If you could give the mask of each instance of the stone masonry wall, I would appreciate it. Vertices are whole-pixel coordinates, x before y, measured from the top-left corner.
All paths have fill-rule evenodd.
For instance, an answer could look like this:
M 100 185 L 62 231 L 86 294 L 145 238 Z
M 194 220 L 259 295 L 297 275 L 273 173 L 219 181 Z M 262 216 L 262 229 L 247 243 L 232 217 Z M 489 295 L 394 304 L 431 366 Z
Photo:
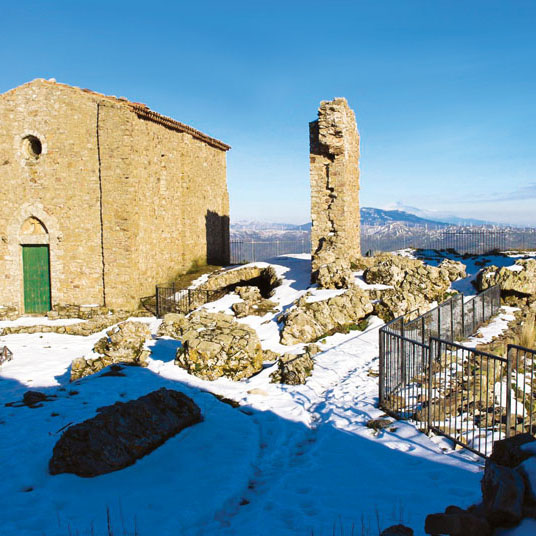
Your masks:
M 49 244 L 52 304 L 103 304 L 106 293 L 106 306 L 114 308 L 136 308 L 140 297 L 153 293 L 155 283 L 166 282 L 196 262 L 228 261 L 229 203 L 226 182 L 225 151 L 191 135 L 151 121 L 137 113 L 131 103 L 44 80 L 36 80 L 0 96 L 0 279 L 0 304 L 24 309 L 21 244 Z M 24 137 L 34 135 L 42 142 L 42 154 L 37 158 L 29 155 Z M 100 208 L 102 198 L 102 236 Z
M 165 283 L 189 269 L 193 263 L 229 263 L 229 200 L 226 183 L 226 153 L 184 133 L 172 132 L 164 126 L 137 118 L 133 134 L 133 141 L 141 157 L 133 170 L 139 185 L 137 202 L 139 221 L 137 255 L 140 277 L 138 293 L 143 297 L 154 293 L 155 278 L 158 283 Z
M 98 155 L 96 141 L 96 103 L 89 99 L 73 99 L 72 90 L 59 87 L 54 90 L 44 82 L 25 85 L 0 97 L 0 304 L 16 306 L 24 312 L 21 244 L 50 244 L 51 291 L 53 303 L 101 304 L 102 299 L 102 278 L 100 262 Z M 42 153 L 37 159 L 28 154 L 24 138 L 29 135 L 37 136 L 42 142 Z M 31 217 L 39 219 L 43 227 L 24 225 Z
M 359 173 L 359 136 L 354 113 L 344 98 L 337 98 L 331 101 L 322 101 L 318 113 L 318 120 L 310 123 L 310 165 L 312 229 L 311 233 L 313 282 L 318 280 L 318 271 L 321 267 L 332 263 L 335 258 L 349 260 L 360 255 Z

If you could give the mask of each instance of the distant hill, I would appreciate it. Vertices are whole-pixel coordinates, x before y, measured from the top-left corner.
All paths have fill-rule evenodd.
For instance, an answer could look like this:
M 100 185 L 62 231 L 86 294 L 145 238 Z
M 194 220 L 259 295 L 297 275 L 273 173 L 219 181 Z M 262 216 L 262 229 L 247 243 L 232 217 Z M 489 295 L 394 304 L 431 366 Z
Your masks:
M 401 223 L 413 226 L 444 227 L 448 225 L 447 223 L 426 219 L 404 211 L 398 210 L 386 210 L 369 207 L 363 207 L 360 209 L 361 217 L 361 225 L 377 226 L 386 225 L 394 223 Z
M 424 226 L 437 228 L 447 226 L 447 223 L 426 219 L 401 210 L 386 210 L 369 207 L 363 207 L 360 209 L 361 217 L 361 225 L 374 226 L 390 225 L 394 223 L 400 223 L 409 226 Z M 238 234 L 245 232 L 282 231 L 310 231 L 311 227 L 311 222 L 299 225 L 286 223 L 277 223 L 250 221 L 239 221 L 231 224 L 231 231 Z

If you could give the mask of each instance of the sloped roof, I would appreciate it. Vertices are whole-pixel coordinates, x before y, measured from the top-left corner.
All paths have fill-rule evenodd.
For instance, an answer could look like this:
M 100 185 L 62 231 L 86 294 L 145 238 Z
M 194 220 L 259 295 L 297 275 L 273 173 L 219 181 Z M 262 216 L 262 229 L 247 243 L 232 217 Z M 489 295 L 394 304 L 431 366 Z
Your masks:
M 226 151 L 230 149 L 230 146 L 217 139 L 211 137 L 194 128 L 166 116 L 160 114 L 152 110 L 146 105 L 142 103 L 130 101 L 123 97 L 108 96 L 91 90 L 56 82 L 55 80 L 36 79 L 32 81 L 22 85 L 5 93 L 9 93 L 15 91 L 23 87 L 37 82 L 45 84 L 69 89 L 97 97 L 97 98 L 114 102 L 129 108 L 140 118 L 154 122 L 176 131 L 187 133 L 193 137 L 221 150 Z

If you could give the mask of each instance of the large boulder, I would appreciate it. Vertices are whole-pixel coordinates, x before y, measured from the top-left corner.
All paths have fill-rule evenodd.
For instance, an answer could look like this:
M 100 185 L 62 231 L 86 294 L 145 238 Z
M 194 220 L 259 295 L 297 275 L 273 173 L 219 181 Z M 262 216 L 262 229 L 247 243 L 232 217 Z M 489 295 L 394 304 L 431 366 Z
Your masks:
M 536 442 L 536 438 L 531 433 L 523 433 L 501 440 L 494 441 L 492 452 L 489 459 L 495 463 L 507 467 L 514 468 L 527 459 L 534 455 L 533 453 L 524 449 L 523 445 L 530 443 Z
M 425 532 L 432 535 L 441 534 L 447 534 L 451 536 L 491 536 L 492 530 L 486 519 L 461 509 L 451 507 L 453 511 L 446 513 L 431 514 L 426 517 L 425 524 Z
M 373 307 L 366 293 L 357 286 L 341 294 L 326 300 L 308 302 L 308 297 L 303 297 L 297 302 L 296 306 L 287 313 L 283 319 L 284 325 L 281 334 L 281 343 L 288 345 L 302 343 L 315 342 L 324 336 L 332 334 L 345 327 L 358 322 L 373 311 Z
M 192 314 L 188 319 L 188 325 L 182 329 L 181 341 L 182 345 L 177 351 L 175 364 L 185 369 L 192 374 L 206 380 L 214 380 L 220 377 L 225 377 L 235 380 L 239 380 L 250 377 L 262 369 L 264 356 L 260 341 L 255 330 L 247 325 L 236 322 L 232 316 L 221 313 L 211 313 L 201 310 Z
M 185 428 L 201 421 L 202 417 L 199 407 L 187 396 L 177 391 L 163 388 L 126 403 L 118 402 L 111 406 L 99 408 L 97 416 L 68 428 L 55 445 L 48 469 L 52 475 L 63 473 L 72 473 L 84 477 L 90 477 L 115 471 L 128 466 L 152 451 Z
M 490 266 L 478 273 L 477 280 L 477 288 L 481 291 L 496 285 L 500 286 L 502 296 L 512 294 L 534 298 L 536 295 L 536 259 L 519 259 L 511 266 L 499 268 L 495 266 Z
M 523 515 L 523 504 L 525 488 L 522 476 L 515 470 L 508 467 L 498 465 L 487 459 L 485 469 L 484 476 L 481 482 L 482 496 L 487 518 L 490 523 L 497 526 L 509 526 L 517 524 L 521 519 Z
M 98 340 L 93 349 L 95 353 L 99 354 L 99 357 L 91 359 L 79 358 L 74 360 L 71 367 L 71 381 L 93 374 L 112 364 L 119 363 L 123 363 L 140 366 L 148 366 L 146 361 L 151 352 L 144 348 L 145 341 L 151 337 L 151 332 L 147 324 L 140 322 L 127 321 L 120 324 L 107 332 L 107 336 Z

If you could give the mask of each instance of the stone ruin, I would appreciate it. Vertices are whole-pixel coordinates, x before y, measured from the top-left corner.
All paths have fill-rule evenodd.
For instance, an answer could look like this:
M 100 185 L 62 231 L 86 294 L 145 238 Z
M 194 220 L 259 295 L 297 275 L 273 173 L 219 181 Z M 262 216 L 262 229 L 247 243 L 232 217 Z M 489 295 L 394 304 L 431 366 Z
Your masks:
M 310 160 L 311 206 L 312 282 L 324 288 L 346 288 L 352 285 L 353 279 L 350 261 L 360 255 L 359 169 L 359 136 L 354 113 L 350 108 L 345 98 L 337 98 L 331 101 L 321 101 L 317 120 L 310 123 Z

